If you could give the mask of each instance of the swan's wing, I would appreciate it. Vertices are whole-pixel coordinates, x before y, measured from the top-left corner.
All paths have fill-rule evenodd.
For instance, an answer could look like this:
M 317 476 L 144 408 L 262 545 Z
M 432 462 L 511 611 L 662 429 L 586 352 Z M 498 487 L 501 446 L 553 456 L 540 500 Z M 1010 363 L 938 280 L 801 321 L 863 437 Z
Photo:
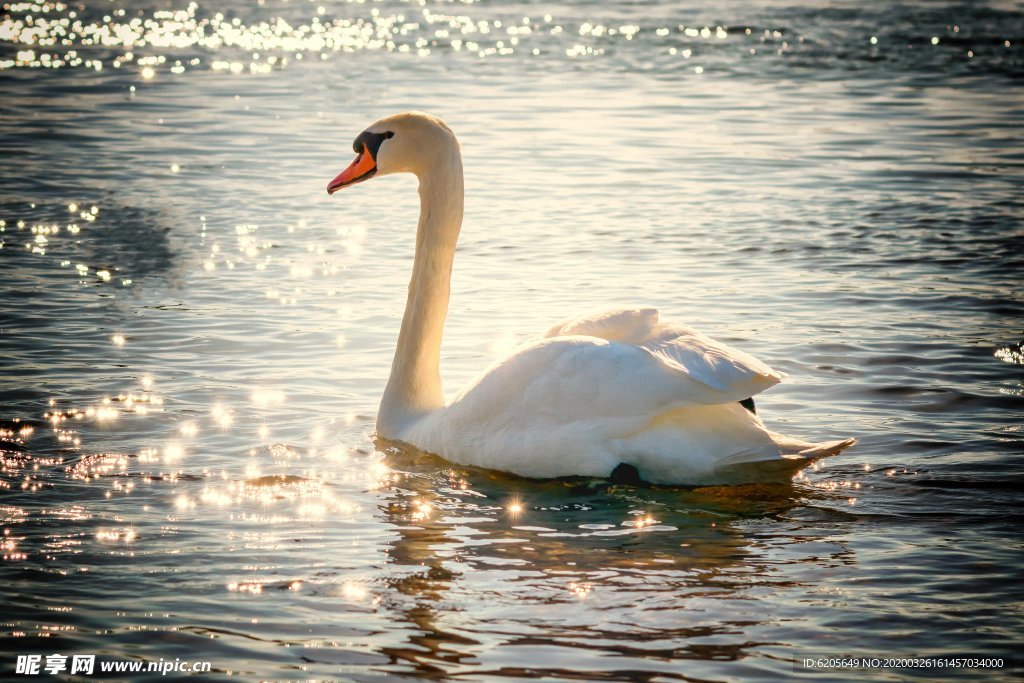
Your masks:
M 651 337 L 658 323 L 659 315 L 656 308 L 623 308 L 591 313 L 563 320 L 548 331 L 544 337 L 575 336 L 590 336 L 608 340 L 634 344 L 639 344 Z
M 729 395 L 735 400 L 744 400 L 780 382 L 783 375 L 754 357 L 709 337 L 697 331 L 679 324 L 659 324 L 651 337 L 641 345 L 668 365 L 678 366 L 691 377 L 711 388 Z
M 591 337 L 562 336 L 528 342 L 486 370 L 441 409 L 412 425 L 400 439 L 459 463 L 504 470 L 531 477 L 582 476 L 606 476 L 619 462 L 607 444 L 642 429 L 667 403 L 686 405 L 701 401 L 709 388 L 670 368 L 643 348 Z
M 551 328 L 545 336 L 550 337 L 584 335 L 639 346 L 650 352 L 674 370 L 683 372 L 712 389 L 730 396 L 730 400 L 744 400 L 778 383 L 782 375 L 747 353 L 740 351 L 680 324 L 659 322 L 659 312 L 653 308 L 610 309 L 565 320 Z
M 682 365 L 663 354 L 657 354 L 639 346 L 584 336 L 561 336 L 526 344 L 491 367 L 453 399 L 449 406 L 468 420 L 532 421 L 549 419 L 558 425 L 576 421 L 642 418 L 646 420 L 672 407 L 726 403 L 747 398 L 731 389 L 723 391 L 697 379 Z

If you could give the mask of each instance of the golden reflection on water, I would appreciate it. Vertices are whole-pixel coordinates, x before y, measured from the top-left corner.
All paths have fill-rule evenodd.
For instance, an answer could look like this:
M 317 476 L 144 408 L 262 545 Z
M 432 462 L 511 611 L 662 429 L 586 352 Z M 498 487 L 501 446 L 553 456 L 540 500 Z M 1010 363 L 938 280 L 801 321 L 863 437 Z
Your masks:
M 489 19 L 437 10 L 421 2 L 397 11 L 393 8 L 361 7 L 362 2 L 349 2 L 344 6 L 308 8 L 297 4 L 287 9 L 288 15 L 251 23 L 217 12 L 203 11 L 195 1 L 177 11 L 157 10 L 146 16 L 129 16 L 119 7 L 100 17 L 83 18 L 73 6 L 60 2 L 8 3 L 6 16 L 0 23 L 0 39 L 18 47 L 12 58 L 0 60 L 0 70 L 15 68 L 66 68 L 131 70 L 145 83 L 165 73 L 176 76 L 198 68 L 234 74 L 261 74 L 307 59 L 328 60 L 332 55 L 366 51 L 384 51 L 426 58 L 438 51 L 470 54 L 480 58 L 505 58 L 521 54 L 538 59 L 555 50 L 570 59 L 602 57 L 613 46 L 644 38 L 655 42 L 666 56 L 690 59 L 697 44 L 751 39 L 761 46 L 768 40 L 780 55 L 790 47 L 778 30 L 764 29 L 764 35 L 753 33 L 750 28 L 735 31 L 724 25 L 708 26 L 677 23 L 644 28 L 634 23 L 606 23 L 594 20 L 567 25 L 550 14 Z M 566 37 L 578 42 L 563 48 Z M 702 65 L 692 69 L 701 74 Z
M 96 539 L 101 542 L 110 543 L 118 543 L 129 544 L 134 543 L 137 537 L 135 530 L 130 528 L 118 529 L 112 529 L 104 528 L 96 531 Z

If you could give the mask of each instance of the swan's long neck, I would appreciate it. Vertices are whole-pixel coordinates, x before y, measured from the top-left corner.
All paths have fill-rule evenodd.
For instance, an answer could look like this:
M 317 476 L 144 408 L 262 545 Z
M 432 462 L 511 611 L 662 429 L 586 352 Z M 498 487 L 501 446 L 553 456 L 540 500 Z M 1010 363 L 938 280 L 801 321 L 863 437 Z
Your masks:
M 410 281 L 407 302 L 390 377 L 382 399 L 377 421 L 377 434 L 384 438 L 401 438 L 401 430 L 419 417 L 444 406 L 444 400 L 439 368 L 441 341 L 449 300 L 452 264 L 463 215 L 464 197 L 462 160 L 456 143 L 450 155 L 436 162 L 430 170 L 421 175 L 419 189 L 421 203 L 412 276 Z

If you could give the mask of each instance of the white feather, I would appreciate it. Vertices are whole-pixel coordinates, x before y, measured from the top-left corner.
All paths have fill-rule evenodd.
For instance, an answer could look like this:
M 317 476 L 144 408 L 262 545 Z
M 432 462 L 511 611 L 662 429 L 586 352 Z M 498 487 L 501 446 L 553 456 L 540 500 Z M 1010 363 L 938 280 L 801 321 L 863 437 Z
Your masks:
M 447 405 L 411 426 L 404 440 L 459 463 L 507 471 L 527 477 L 608 476 L 621 462 L 635 466 L 643 479 L 656 483 L 708 484 L 782 480 L 829 451 L 815 452 L 811 458 L 797 455 L 816 445 L 774 434 L 756 416 L 735 402 L 779 382 L 779 375 L 755 359 L 682 326 L 658 326 L 659 334 L 639 345 L 588 336 L 551 337 L 526 344 L 486 370 Z M 613 337 L 617 332 L 605 325 L 604 332 Z M 674 338 L 666 330 L 685 331 Z

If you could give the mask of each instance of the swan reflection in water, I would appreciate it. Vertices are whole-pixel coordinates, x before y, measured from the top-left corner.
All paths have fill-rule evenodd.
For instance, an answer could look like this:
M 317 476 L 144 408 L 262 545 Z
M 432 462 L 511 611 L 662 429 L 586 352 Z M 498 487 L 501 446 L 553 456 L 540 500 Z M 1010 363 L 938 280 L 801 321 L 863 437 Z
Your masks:
M 770 546 L 745 529 L 748 522 L 780 518 L 821 494 L 798 485 L 780 484 L 696 488 L 615 485 L 601 479 L 531 480 L 473 468 L 454 468 L 443 460 L 405 444 L 377 440 L 397 483 L 387 488 L 379 509 L 399 535 L 386 551 L 392 565 L 381 606 L 404 617 L 411 631 L 403 644 L 380 648 L 396 667 L 412 666 L 425 679 L 459 675 L 555 676 L 586 671 L 588 650 L 595 657 L 617 656 L 616 669 L 650 669 L 650 659 L 684 662 L 692 675 L 694 661 L 729 661 L 751 656 L 760 644 L 754 632 L 773 621 L 756 598 L 758 591 L 800 588 L 776 578 Z M 854 561 L 845 546 L 830 539 L 828 556 L 809 557 L 789 551 L 788 562 L 833 563 Z M 614 622 L 614 614 L 634 614 L 633 623 Z M 607 674 L 607 661 L 593 666 L 594 676 Z

